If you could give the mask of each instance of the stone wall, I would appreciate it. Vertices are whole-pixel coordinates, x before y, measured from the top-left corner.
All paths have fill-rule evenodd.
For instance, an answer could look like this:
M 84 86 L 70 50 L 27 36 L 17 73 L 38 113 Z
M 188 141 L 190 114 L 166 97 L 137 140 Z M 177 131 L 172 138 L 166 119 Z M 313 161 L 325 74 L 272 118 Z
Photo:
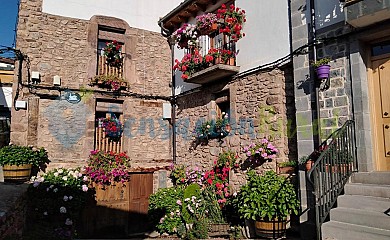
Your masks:
M 292 119 L 295 111 L 293 96 L 293 85 L 292 72 L 290 66 L 282 70 L 278 69 L 255 73 L 229 82 L 213 84 L 203 88 L 199 91 L 179 98 L 178 103 L 178 111 L 177 164 L 196 166 L 205 169 L 211 169 L 214 161 L 222 151 L 231 150 L 237 152 L 242 160 L 247 158 L 242 151 L 244 147 L 263 138 L 269 138 L 280 151 L 277 159 L 264 163 L 258 170 L 276 169 L 276 162 L 282 162 L 288 159 L 296 159 L 296 147 L 293 133 L 289 137 L 287 131 L 288 119 Z M 230 99 L 230 123 L 232 128 L 230 135 L 220 140 L 210 140 L 205 144 L 198 144 L 193 136 L 194 127 L 203 121 L 215 118 L 215 107 L 214 94 L 222 91 L 228 91 Z M 234 171 L 230 179 L 232 184 L 236 187 L 244 182 L 245 176 L 242 171 Z M 289 130 L 295 129 L 295 122 L 289 122 Z
M 18 100 L 28 101 L 28 110 L 12 110 L 11 142 L 15 144 L 32 145 L 44 147 L 48 150 L 51 161 L 50 167 L 63 166 L 79 166 L 84 164 L 90 150 L 94 149 L 95 125 L 95 110 L 96 102 L 102 99 L 122 102 L 125 127 L 124 149 L 132 159 L 135 167 L 155 167 L 159 165 L 168 165 L 171 160 L 169 128 L 168 122 L 162 120 L 162 106 L 163 100 L 144 100 L 140 98 L 131 97 L 130 94 L 169 96 L 170 92 L 169 84 L 171 75 L 170 56 L 170 51 L 168 43 L 160 34 L 130 27 L 127 23 L 122 20 L 111 17 L 95 16 L 89 21 L 47 14 L 42 12 L 42 0 L 31 1 L 27 0 L 22 0 L 20 6 L 16 48 L 21 50 L 27 57 L 22 66 L 21 82 L 26 85 L 17 84 L 19 79 L 15 76 L 13 93 L 18 94 Z M 90 79 L 96 75 L 97 57 L 97 35 L 99 25 L 107 26 L 124 29 L 125 33 L 119 36 L 125 44 L 124 75 L 129 84 L 129 89 L 118 96 L 107 90 L 90 86 Z M 71 104 L 64 99 L 65 92 L 56 90 L 53 86 L 53 78 L 56 75 L 60 76 L 62 89 L 68 88 L 82 96 L 82 101 L 76 104 Z M 32 85 L 27 76 L 33 71 L 39 71 L 41 76 L 39 84 Z M 148 125 L 152 121 L 155 127 L 145 126 L 145 120 Z M 14 72 L 18 73 L 19 66 L 17 63 Z M 19 86 L 20 92 L 16 91 Z

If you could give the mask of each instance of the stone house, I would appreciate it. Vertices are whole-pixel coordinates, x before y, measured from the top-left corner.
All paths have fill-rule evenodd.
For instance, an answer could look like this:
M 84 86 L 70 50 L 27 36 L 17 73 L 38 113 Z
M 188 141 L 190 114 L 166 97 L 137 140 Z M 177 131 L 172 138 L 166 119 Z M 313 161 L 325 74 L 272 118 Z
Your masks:
M 250 1 L 226 1 L 186 0 L 158 21 L 163 35 L 170 39 L 175 31 L 185 24 L 194 24 L 197 16 L 207 13 L 216 13 L 223 3 L 228 7 L 232 4 L 245 10 L 246 20 L 242 30 L 247 35 L 237 42 L 231 41 L 225 35 L 218 32 L 207 36 L 200 36 L 196 39 L 200 42 L 199 50 L 203 57 L 212 49 L 232 50 L 238 53 L 235 57 L 234 64 L 216 64 L 196 72 L 187 79 L 181 79 L 182 74 L 179 70 L 173 74 L 176 103 L 177 146 L 176 163 L 188 166 L 195 166 L 206 169 L 211 168 L 218 155 L 224 151 L 231 150 L 239 154 L 241 160 L 247 158 L 242 148 L 265 138 L 270 139 L 279 150 L 278 157 L 259 166 L 258 170 L 272 169 L 276 170 L 277 163 L 297 158 L 296 153 L 296 142 L 293 134 L 287 133 L 295 128 L 295 122 L 287 119 L 295 119 L 294 93 L 293 88 L 292 67 L 290 58 L 275 67 L 262 65 L 276 60 L 290 53 L 288 18 L 288 4 L 274 1 L 265 1 L 261 3 Z M 223 112 L 228 114 L 231 130 L 226 138 L 218 139 L 210 139 L 204 143 L 200 143 L 194 136 L 194 130 L 208 120 L 216 120 L 222 117 Z M 230 174 L 230 183 L 236 189 L 245 182 L 245 175 L 243 171 L 235 171 Z M 174 59 L 180 59 L 192 50 L 182 49 L 177 46 L 172 46 Z M 265 17 L 275 25 L 271 29 L 269 24 L 261 19 Z
M 339 150 L 344 143 L 350 144 L 349 151 L 351 155 L 356 156 L 352 177 L 350 171 L 341 173 L 343 179 L 333 178 L 314 184 L 314 196 L 310 199 L 311 188 L 309 183 L 305 184 L 306 177 L 304 172 L 300 172 L 303 210 L 308 209 L 301 217 L 301 223 L 309 223 L 311 217 L 317 216 L 312 223 L 317 225 L 317 237 L 344 239 L 375 239 L 388 238 L 389 224 L 388 217 L 383 214 L 388 208 L 388 204 L 382 204 L 390 195 L 388 186 L 389 182 L 390 161 L 389 102 L 388 86 L 389 50 L 389 33 L 390 6 L 388 1 L 343 1 L 291 0 L 291 27 L 293 51 L 303 46 L 307 46 L 307 52 L 298 56 L 293 59 L 297 134 L 297 144 L 298 156 L 307 156 L 333 133 L 341 128 L 327 143 Z M 316 78 L 311 62 L 327 57 L 331 59 L 329 65 L 331 66 L 330 77 L 321 81 Z M 329 159 L 326 152 L 323 156 L 310 176 L 319 179 L 325 176 L 321 168 Z M 326 189 L 323 191 L 346 192 L 337 199 L 337 195 L 328 198 L 329 202 L 323 201 L 327 195 L 319 189 Z M 308 230 L 304 239 L 313 239 Z M 336 200 L 338 208 L 330 210 Z M 350 128 L 352 135 L 343 135 Z M 322 224 L 330 216 L 330 221 Z M 376 207 L 368 209 L 367 205 Z M 310 210 L 316 211 L 312 216 Z M 374 228 L 378 231 L 370 231 Z
M 111 208 L 146 214 L 137 217 L 146 217 L 148 195 L 158 188 L 167 186 L 166 170 L 172 162 L 170 127 L 169 121 L 163 119 L 163 104 L 169 104 L 170 96 L 170 55 L 169 46 L 160 33 L 133 27 L 124 20 L 108 16 L 94 15 L 88 19 L 74 18 L 46 13 L 45 9 L 49 10 L 48 1 L 39 0 L 35 1 L 20 0 L 16 48 L 24 54 L 22 64 L 16 63 L 13 90 L 13 97 L 20 103 L 12 110 L 11 139 L 12 144 L 41 146 L 47 150 L 51 161 L 48 168 L 63 167 L 75 167 L 84 166 L 91 150 L 98 149 L 105 151 L 126 152 L 131 159 L 132 185 L 132 193 L 115 196 L 109 202 Z M 118 118 L 124 125 L 124 131 L 119 140 L 112 140 L 104 136 L 98 119 L 105 117 Z M 121 44 L 122 67 L 114 68 L 106 65 L 102 49 L 108 43 L 115 40 Z M 114 76 L 124 79 L 125 88 L 116 92 L 108 86 L 91 84 L 96 76 Z M 119 213 L 106 213 L 112 217 Z M 126 229 L 127 233 L 137 229 Z M 137 228 L 137 224 L 128 225 Z

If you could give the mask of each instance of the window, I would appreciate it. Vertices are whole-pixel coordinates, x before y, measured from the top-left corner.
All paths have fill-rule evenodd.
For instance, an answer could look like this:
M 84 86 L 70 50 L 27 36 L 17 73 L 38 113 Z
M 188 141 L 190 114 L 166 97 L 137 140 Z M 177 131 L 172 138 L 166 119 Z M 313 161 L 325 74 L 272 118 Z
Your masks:
M 231 114 L 230 107 L 230 100 L 229 93 L 228 91 L 225 91 L 215 94 L 215 104 L 216 118 L 221 118 L 223 114 L 221 113 L 227 113 L 230 120 L 230 112 Z
M 386 54 L 390 54 L 390 41 L 386 41 L 378 44 L 373 45 L 371 50 L 372 56 L 377 56 Z

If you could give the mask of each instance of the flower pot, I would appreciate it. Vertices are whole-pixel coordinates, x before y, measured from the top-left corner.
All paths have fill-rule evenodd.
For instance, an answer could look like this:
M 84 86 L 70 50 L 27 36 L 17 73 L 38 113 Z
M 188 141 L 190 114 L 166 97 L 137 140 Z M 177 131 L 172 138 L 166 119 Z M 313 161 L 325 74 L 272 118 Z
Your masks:
M 311 170 L 312 167 L 314 163 L 314 161 L 310 159 L 306 162 L 306 165 L 305 163 L 306 169 L 307 171 Z
M 288 167 L 279 167 L 279 174 L 293 174 L 295 172 L 295 168 L 290 166 L 286 166 Z
M 32 165 L 30 164 L 23 164 L 21 165 L 5 165 L 3 166 L 3 170 L 4 180 L 7 181 L 25 181 L 29 180 L 31 172 Z
M 318 67 L 317 68 L 316 70 L 317 74 L 317 78 L 320 79 L 327 79 L 329 77 L 330 69 L 330 65 L 322 65 Z
M 217 23 L 213 23 L 211 27 L 212 30 L 214 31 L 218 29 L 218 24 Z
M 215 58 L 214 62 L 215 60 L 215 64 L 221 64 L 222 62 L 222 60 L 220 56 L 216 58 Z
M 235 58 L 229 58 L 227 64 L 233 66 L 235 66 Z
M 279 238 L 284 236 L 286 231 L 286 221 L 284 220 L 278 220 L 274 219 L 270 221 L 266 220 L 259 220 L 255 222 L 255 231 L 257 236 L 265 238 L 273 238 L 271 239 Z

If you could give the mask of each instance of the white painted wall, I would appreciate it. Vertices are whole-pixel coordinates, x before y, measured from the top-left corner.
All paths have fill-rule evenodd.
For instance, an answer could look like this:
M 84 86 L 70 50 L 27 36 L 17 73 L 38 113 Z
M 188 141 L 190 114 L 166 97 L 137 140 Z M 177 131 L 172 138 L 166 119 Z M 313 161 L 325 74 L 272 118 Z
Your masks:
M 338 0 L 315 0 L 316 20 L 316 28 L 318 29 L 326 27 L 342 21 L 344 21 L 345 18 L 343 10 L 343 4 Z
M 246 36 L 237 42 L 239 53 L 237 56 L 237 63 L 240 67 L 240 71 L 244 71 L 260 65 L 274 61 L 289 54 L 290 50 L 289 39 L 288 0 L 236 0 L 236 6 L 246 10 L 247 21 L 244 26 L 243 31 L 246 35 Z
M 51 14 L 75 18 L 89 20 L 94 15 L 103 15 L 115 17 L 125 20 L 132 27 L 158 32 L 160 32 L 160 28 L 157 23 L 160 17 L 162 17 L 167 14 L 181 3 L 183 0 L 43 0 L 43 12 Z

